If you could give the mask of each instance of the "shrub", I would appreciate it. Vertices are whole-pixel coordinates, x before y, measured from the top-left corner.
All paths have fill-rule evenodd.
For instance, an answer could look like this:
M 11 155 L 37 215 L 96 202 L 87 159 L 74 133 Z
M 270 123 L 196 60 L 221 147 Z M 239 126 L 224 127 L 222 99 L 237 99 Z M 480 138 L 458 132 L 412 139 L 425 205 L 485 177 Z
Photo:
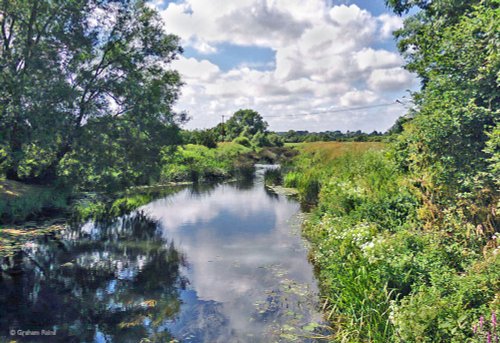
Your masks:
M 239 144 L 246 147 L 251 147 L 252 144 L 248 138 L 244 136 L 239 136 L 233 140 L 234 143 Z
M 264 181 L 266 185 L 279 185 L 283 182 L 282 177 L 281 169 L 279 168 L 273 168 L 269 169 L 266 169 L 264 173 Z

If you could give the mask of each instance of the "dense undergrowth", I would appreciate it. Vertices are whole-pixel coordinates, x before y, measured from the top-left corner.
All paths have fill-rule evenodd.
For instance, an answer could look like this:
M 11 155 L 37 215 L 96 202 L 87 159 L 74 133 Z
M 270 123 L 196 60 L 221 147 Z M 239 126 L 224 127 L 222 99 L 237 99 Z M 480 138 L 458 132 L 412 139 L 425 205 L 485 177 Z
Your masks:
M 38 218 L 44 215 L 49 215 L 53 212 L 64 210 L 69 207 L 69 198 L 70 192 L 67 188 L 54 186 L 50 187 L 45 187 L 34 185 L 29 185 L 15 181 L 5 180 L 0 182 L 0 223 L 15 223 Z
M 209 148 L 202 145 L 198 145 L 188 144 L 182 147 L 177 148 L 175 152 L 164 156 L 162 163 L 163 167 L 161 177 L 161 182 L 178 181 L 191 181 L 195 182 L 202 181 L 220 180 L 237 177 L 252 177 L 254 170 L 254 164 L 258 162 L 269 163 L 287 160 L 296 154 L 290 149 L 279 147 L 272 147 L 260 148 L 252 146 L 247 146 L 232 142 L 218 143 L 218 148 Z
M 494 329 L 486 326 L 492 315 L 500 309 L 500 266 L 499 249 L 494 236 L 483 227 L 475 225 L 464 216 L 461 207 L 449 207 L 443 210 L 441 221 L 429 227 L 426 222 L 424 198 L 410 176 L 400 170 L 390 153 L 380 145 L 358 143 L 354 144 L 323 143 L 299 147 L 300 153 L 293 162 L 284 178 L 284 186 L 299 188 L 301 201 L 317 203 L 304 227 L 304 233 L 312 243 L 311 258 L 315 265 L 322 292 L 328 303 L 326 312 L 333 329 L 332 340 L 346 342 L 486 342 L 488 331 L 494 340 Z M 482 331 L 472 332 L 481 317 L 485 318 Z
M 201 145 L 190 144 L 177 148 L 175 152 L 164 155 L 162 163 L 164 165 L 161 175 L 161 181 L 195 181 L 226 179 L 234 175 L 239 171 L 253 171 L 253 163 L 252 159 L 248 157 L 252 149 L 236 143 L 219 143 L 219 148 L 211 148 Z

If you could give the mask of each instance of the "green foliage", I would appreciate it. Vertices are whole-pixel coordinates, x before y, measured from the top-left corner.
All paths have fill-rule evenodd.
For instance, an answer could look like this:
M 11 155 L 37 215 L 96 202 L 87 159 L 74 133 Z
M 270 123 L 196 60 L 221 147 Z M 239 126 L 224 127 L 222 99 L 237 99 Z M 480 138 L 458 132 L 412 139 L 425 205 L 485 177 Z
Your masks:
M 240 159 L 246 153 L 251 152 L 251 149 L 236 143 L 227 143 L 216 149 L 210 149 L 204 146 L 196 145 L 188 145 L 178 148 L 174 151 L 169 150 L 164 150 L 162 154 L 162 162 L 163 168 L 161 176 L 161 181 L 194 181 L 223 179 L 236 174 L 238 170 L 250 164 L 253 165 L 253 160 L 246 163 Z
M 114 220 L 118 217 L 128 214 L 142 206 L 147 204 L 156 199 L 170 195 L 178 191 L 178 187 L 147 186 L 149 187 L 134 187 L 129 189 L 124 192 L 112 193 L 84 193 L 82 197 L 73 202 L 71 208 L 72 219 L 79 222 L 91 219 L 97 221 L 101 221 Z
M 124 114 L 147 135 L 150 123 L 157 122 L 170 127 L 178 120 L 171 110 L 172 103 L 176 100 L 181 83 L 178 73 L 164 66 L 172 61 L 181 51 L 178 38 L 165 33 L 161 19 L 155 10 L 142 1 L 66 1 L 58 2 L 41 0 L 37 1 L 5 1 L 0 4 L 1 43 L 0 48 L 0 96 L 2 103 L 0 114 L 0 146 L 5 147 L 9 158 L 5 162 L 7 176 L 12 179 L 52 181 L 59 162 L 85 144 L 96 118 L 102 118 L 108 123 L 115 120 L 123 127 L 122 118 Z M 121 166 L 114 166 L 116 174 Z
M 284 141 L 278 134 L 274 133 L 269 133 L 267 139 L 268 137 L 269 146 L 274 147 L 283 147 L 284 145 Z
M 402 133 L 404 129 L 404 125 L 410 121 L 412 120 L 412 118 L 408 116 L 400 116 L 387 132 L 388 135 L 394 135 Z
M 58 170 L 58 177 L 67 183 L 76 182 L 81 188 L 89 190 L 96 189 L 111 191 L 118 191 L 134 185 L 148 184 L 159 181 L 161 170 L 161 152 L 172 150 L 170 147 L 180 142 L 177 127 L 166 125 L 155 120 L 146 121 L 142 118 L 126 115 L 119 118 L 113 119 L 106 117 L 94 119 L 87 123 L 82 134 L 82 138 L 71 153 L 67 154 L 60 163 Z
M 184 144 L 192 144 L 201 145 L 205 146 L 209 148 L 217 148 L 218 135 L 214 129 L 207 129 L 205 130 L 197 130 L 189 131 L 185 130 L 181 132 L 182 140 Z
M 304 233 L 312 244 L 312 259 L 317 269 L 323 296 L 328 300 L 327 313 L 333 328 L 335 341 L 412 342 L 479 342 L 471 330 L 478 318 L 499 309 L 500 273 L 498 254 L 499 245 L 486 226 L 477 226 L 469 221 L 468 212 L 451 207 L 441 212 L 442 220 L 425 230 L 427 217 L 421 213 L 427 211 L 425 201 L 409 174 L 401 170 L 394 156 L 378 149 L 362 150 L 358 146 L 336 143 L 321 144 L 314 143 L 299 148 L 300 154 L 294 159 L 284 179 L 285 186 L 298 188 L 301 199 L 305 202 L 311 192 L 307 185 L 310 179 L 321 184 L 317 205 L 304 225 Z
M 346 141 L 351 142 L 358 142 L 371 141 L 369 142 L 383 141 L 385 135 L 376 131 L 369 133 L 362 132 L 362 130 L 342 132 L 338 130 L 334 131 L 315 132 L 288 130 L 290 131 L 279 133 L 278 135 L 284 142 L 288 143 L 311 142 L 328 142 L 333 141 L 342 142 Z
M 265 185 L 270 185 L 274 186 L 275 185 L 279 185 L 283 182 L 282 177 L 282 172 L 280 168 L 272 168 L 270 169 L 266 169 L 264 173 L 264 181 Z
M 487 306 L 488 302 L 495 298 L 495 291 L 499 289 L 498 280 L 500 265 L 500 260 L 496 255 L 486 261 L 487 262 L 477 266 L 466 273 L 458 275 L 449 271 L 443 271 L 440 275 L 432 273 L 432 285 L 422 285 L 410 296 L 403 298 L 399 305 L 393 305 L 392 319 L 397 330 L 397 342 L 463 342 L 470 341 L 473 337 L 473 330 L 474 322 L 482 315 L 486 315 L 490 312 Z M 498 311 L 499 307 L 497 304 L 493 311 Z M 477 340 L 477 342 L 486 342 L 486 340 Z
M 233 143 L 242 145 L 243 146 L 250 148 L 252 145 L 252 144 L 248 138 L 249 137 L 243 136 L 239 136 L 233 140 Z
M 457 194 L 466 194 L 470 205 L 479 199 L 484 203 L 495 203 L 495 195 L 489 194 L 487 200 L 481 189 L 494 189 L 493 182 L 498 177 L 489 166 L 488 148 L 487 144 L 498 121 L 500 108 L 499 82 L 500 64 L 500 13 L 497 1 L 461 1 L 457 2 L 435 1 L 423 6 L 424 10 L 407 19 L 404 27 L 398 34 L 400 49 L 408 60 L 407 68 L 418 73 L 424 82 L 422 91 L 414 96 L 418 109 L 412 113 L 413 120 L 405 125 L 405 129 L 397 144 L 395 155 L 403 169 L 412 172 L 420 182 L 420 187 L 427 198 L 432 198 L 435 205 L 446 206 L 455 202 Z
M 226 137 L 230 140 L 234 139 L 241 135 L 248 137 L 249 139 L 259 132 L 264 133 L 269 125 L 264 121 L 261 115 L 257 112 L 250 109 L 241 109 L 234 113 L 233 115 L 225 124 Z
M 308 202 L 315 199 L 318 203 L 314 214 L 305 226 L 305 233 L 313 245 L 313 260 L 317 266 L 324 296 L 329 299 L 331 306 L 329 312 L 333 323 L 338 326 L 338 340 L 387 342 L 392 338 L 393 328 L 389 324 L 390 301 L 395 295 L 390 287 L 402 282 L 398 279 L 404 274 L 387 272 L 387 267 L 382 268 L 369 259 L 368 252 L 386 234 L 387 230 L 397 232 L 413 219 L 417 200 L 409 192 L 395 166 L 382 152 L 376 151 L 361 153 L 351 151 L 332 159 L 312 153 L 302 153 L 294 163 L 295 171 L 285 175 L 285 186 L 298 188 L 301 199 Z
M 493 123 L 494 116 L 491 111 L 477 106 L 472 103 L 461 106 L 459 93 L 443 93 L 434 95 L 427 92 L 426 105 L 408 126 L 399 139 L 399 143 L 396 154 L 406 158 L 399 163 L 406 169 L 416 174 L 426 173 L 431 177 L 432 187 L 435 191 L 439 186 L 442 192 L 444 187 L 449 194 L 441 192 L 441 196 L 449 196 L 452 200 L 457 192 L 470 192 L 474 179 L 478 176 L 478 172 L 486 169 L 488 155 L 484 152 L 488 138 L 486 131 Z M 449 107 L 442 109 L 442 101 L 447 103 Z
M 252 138 L 251 141 L 252 145 L 256 147 L 282 147 L 284 144 L 283 139 L 281 139 L 281 137 L 274 133 L 257 132 Z
M 490 157 L 488 158 L 489 166 L 490 170 L 492 174 L 492 179 L 497 181 L 496 182 L 500 187 L 500 123 L 497 123 L 495 128 L 489 135 L 489 139 L 487 143 L 486 142 L 486 147 L 485 151 Z
M 291 172 L 285 175 L 284 182 L 285 187 L 293 188 L 297 188 L 299 191 L 299 196 L 301 201 L 310 204 L 316 204 L 317 202 L 321 186 L 321 185 L 317 177 L 314 173 L 308 173 L 302 174 Z
M 418 73 L 423 81 L 423 90 L 414 96 L 418 107 L 412 113 L 413 120 L 403 125 L 404 130 L 395 145 L 393 155 L 400 169 L 408 173 L 408 177 L 415 186 L 414 192 L 424 203 L 418 210 L 424 228 L 434 234 L 430 247 L 421 253 L 425 256 L 433 256 L 426 264 L 416 263 L 427 275 L 409 295 L 394 305 L 394 325 L 401 341 L 441 342 L 486 341 L 486 337 L 474 336 L 471 329 L 474 320 L 491 311 L 498 311 L 500 269 L 498 263 L 498 248 L 497 235 L 499 222 L 497 213 L 499 201 L 499 132 L 500 96 L 498 92 L 500 80 L 500 14 L 498 1 L 433 1 L 419 6 L 424 10 L 406 19 L 404 28 L 398 32 L 399 46 L 408 62 L 407 69 Z M 400 12 L 411 8 L 412 2 L 388 1 Z
M 24 221 L 36 219 L 36 217 L 44 213 L 58 211 L 65 211 L 69 206 L 69 194 L 68 190 L 52 187 L 28 186 L 12 181 L 0 183 L 0 223 L 19 223 Z
M 286 187 L 293 188 L 298 188 L 299 183 L 299 179 L 301 174 L 297 172 L 291 171 L 285 174 L 283 182 Z
M 148 193 L 137 193 L 123 196 L 113 197 L 98 196 L 94 194 L 87 194 L 87 196 L 75 202 L 72 207 L 72 215 L 74 220 L 78 221 L 82 221 L 90 219 L 95 220 L 104 220 L 117 217 L 129 213 L 139 207 L 152 201 L 153 197 Z
M 259 147 L 270 146 L 270 143 L 266 134 L 262 132 L 258 132 L 254 135 L 253 136 L 251 142 L 253 146 Z

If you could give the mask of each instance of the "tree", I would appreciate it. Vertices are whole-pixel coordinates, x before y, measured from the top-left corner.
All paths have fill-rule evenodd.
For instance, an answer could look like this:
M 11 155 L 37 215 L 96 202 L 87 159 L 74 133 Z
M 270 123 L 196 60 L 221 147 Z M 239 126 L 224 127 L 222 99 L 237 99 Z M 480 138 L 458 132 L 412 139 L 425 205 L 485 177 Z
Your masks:
M 145 121 L 143 117 L 137 120 L 137 118 L 128 114 L 124 114 L 118 118 L 113 118 L 106 116 L 98 118 L 92 118 L 87 122 L 79 140 L 74 143 L 72 151 L 66 154 L 59 164 L 57 170 L 58 178 L 63 181 L 72 182 L 77 179 L 79 188 L 118 191 L 133 185 L 150 184 L 159 180 L 161 170 L 162 154 L 168 146 L 172 152 L 174 146 L 181 143 L 178 126 L 167 126 L 156 120 Z
M 186 131 L 182 131 L 183 143 L 186 144 L 194 144 L 203 145 L 209 148 L 217 148 L 217 140 L 218 136 L 216 128 L 211 129 L 200 130 Z
M 403 133 L 404 126 L 407 122 L 411 121 L 412 118 L 409 116 L 400 116 L 392 126 L 387 130 L 387 134 L 391 135 L 396 134 L 400 134 L 402 131 Z
M 231 141 L 242 134 L 250 139 L 259 132 L 265 133 L 268 127 L 268 123 L 264 121 L 261 115 L 257 112 L 253 110 L 249 109 L 241 109 L 236 112 L 233 115 L 225 124 L 226 135 Z
M 423 9 L 406 20 L 404 28 L 397 32 L 400 50 L 407 59 L 407 68 L 417 73 L 423 81 L 422 90 L 414 96 L 416 109 L 412 115 L 413 119 L 404 125 L 405 129 L 399 140 L 400 165 L 417 175 L 430 198 L 437 202 L 455 199 L 457 193 L 476 192 L 479 185 L 492 185 L 493 176 L 488 173 L 489 155 L 485 150 L 492 131 L 498 121 L 500 108 L 499 78 L 500 68 L 500 23 L 499 1 L 478 1 L 429 1 L 416 3 Z M 402 1 L 387 1 L 398 12 L 409 9 L 414 2 Z
M 41 178 L 53 176 L 58 164 L 65 155 L 74 149 L 92 118 L 105 117 L 116 119 L 125 115 L 136 124 L 146 126 L 152 121 L 157 121 L 166 126 L 176 126 L 176 117 L 170 108 L 177 97 L 181 83 L 178 73 L 165 67 L 182 51 L 177 37 L 166 34 L 159 15 L 142 0 L 119 1 L 81 0 L 61 0 L 57 1 L 41 0 L 0 2 L 0 35 L 2 43 L 0 49 L 0 135 L 8 149 L 9 158 L 7 176 L 14 179 L 34 177 Z M 20 168 L 33 150 L 43 155 L 37 175 L 22 175 Z

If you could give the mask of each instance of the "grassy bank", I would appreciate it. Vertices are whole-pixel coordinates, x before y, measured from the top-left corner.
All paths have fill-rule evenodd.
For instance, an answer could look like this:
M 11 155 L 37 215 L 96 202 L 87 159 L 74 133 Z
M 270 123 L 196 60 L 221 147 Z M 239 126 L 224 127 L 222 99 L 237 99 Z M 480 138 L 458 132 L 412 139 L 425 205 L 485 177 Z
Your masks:
M 63 228 L 59 225 L 62 221 L 60 217 L 61 212 L 66 212 L 69 208 L 69 192 L 53 187 L 46 187 L 34 185 L 30 185 L 10 180 L 0 180 L 0 258 L 13 256 L 27 242 L 36 237 L 55 233 Z M 38 223 L 39 219 L 45 222 L 41 225 Z M 50 220 L 42 220 L 50 217 Z
M 69 193 L 67 190 L 55 187 L 49 187 L 27 184 L 9 180 L 2 180 L 0 183 L 0 223 L 17 223 L 29 220 L 33 220 L 40 216 L 52 214 L 68 208 L 68 204 Z
M 494 340 L 495 330 L 492 326 L 491 315 L 500 309 L 500 259 L 495 238 L 469 223 L 452 210 L 444 214 L 445 220 L 431 227 L 424 225 L 421 196 L 412 179 L 398 169 L 383 145 L 370 143 L 315 143 L 296 146 L 300 153 L 294 160 L 284 178 L 284 186 L 298 188 L 302 201 L 316 204 L 303 231 L 312 244 L 311 258 L 316 268 L 323 296 L 327 299 L 326 313 L 333 329 L 332 340 L 342 342 L 486 342 L 488 333 Z M 482 316 L 485 324 L 473 331 Z
M 294 153 L 290 148 L 261 148 L 249 147 L 233 142 L 220 142 L 216 148 L 208 148 L 202 145 L 188 144 L 182 147 L 178 147 L 176 151 L 166 154 L 163 159 L 163 166 L 160 183 L 167 182 L 191 181 L 195 182 L 202 181 L 220 180 L 242 176 L 253 176 L 254 164 L 258 162 L 273 163 L 292 157 Z

